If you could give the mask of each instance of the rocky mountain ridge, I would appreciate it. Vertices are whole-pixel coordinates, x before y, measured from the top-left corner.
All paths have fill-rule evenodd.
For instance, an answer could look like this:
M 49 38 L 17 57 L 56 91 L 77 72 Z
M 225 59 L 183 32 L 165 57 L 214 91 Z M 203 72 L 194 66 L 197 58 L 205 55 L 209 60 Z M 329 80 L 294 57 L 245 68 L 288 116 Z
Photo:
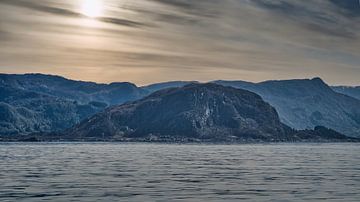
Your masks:
M 214 81 L 216 83 L 227 86 L 244 89 L 257 93 L 266 101 L 276 108 L 279 114 L 281 121 L 290 126 L 297 129 L 310 129 L 319 125 L 334 129 L 350 136 L 360 137 L 360 100 L 334 91 L 324 81 L 319 78 L 315 78 L 313 79 L 302 79 L 290 80 L 268 81 L 257 83 L 252 83 L 240 81 Z
M 237 89 L 230 87 L 226 87 L 216 84 L 209 83 L 205 84 L 191 84 L 178 88 L 170 88 L 158 91 L 140 100 L 109 108 L 83 121 L 63 134 L 71 138 L 81 139 L 132 140 L 142 139 L 155 140 L 185 140 L 208 141 L 241 142 L 257 141 L 270 142 L 311 141 L 338 141 L 352 139 L 333 131 L 322 127 L 318 127 L 314 130 L 308 130 L 300 131 L 292 129 L 281 122 L 275 109 L 256 94 L 246 90 Z
M 140 87 L 127 82 L 122 82 L 107 84 L 99 84 L 92 82 L 74 81 L 58 76 L 38 74 L 13 75 L 7 74 L 0 74 L 0 98 L 2 114 L 0 121 L 0 135 L 9 134 L 28 134 L 34 132 L 48 132 L 61 130 L 70 127 L 95 113 L 102 111 L 106 107 L 140 99 L 158 90 L 174 87 L 180 87 L 192 83 L 199 83 L 195 81 L 176 81 L 161 83 Z M 347 135 L 360 137 L 360 101 L 347 93 L 341 94 L 338 87 L 330 87 L 318 77 L 314 79 L 304 79 L 273 81 L 254 83 L 242 81 L 213 81 L 219 84 L 248 90 L 258 94 L 278 111 L 281 121 L 294 128 L 300 130 L 311 129 L 319 125 L 339 131 Z M 57 113 L 48 113 L 55 110 Z M 349 88 L 340 87 L 344 90 Z M 354 87 L 349 89 L 358 89 Z
M 353 97 L 360 100 L 360 86 L 333 86 L 332 89 L 337 92 L 340 93 L 347 95 L 351 97 Z

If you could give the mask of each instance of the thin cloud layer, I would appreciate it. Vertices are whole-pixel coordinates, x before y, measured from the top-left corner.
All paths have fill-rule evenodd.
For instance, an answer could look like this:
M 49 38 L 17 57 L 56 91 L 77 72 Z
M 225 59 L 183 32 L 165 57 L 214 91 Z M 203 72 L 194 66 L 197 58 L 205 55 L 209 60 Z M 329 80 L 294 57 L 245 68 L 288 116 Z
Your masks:
M 116 81 L 130 81 L 140 84 L 171 80 L 191 80 L 238 79 L 254 81 L 263 80 L 321 76 L 327 81 L 334 84 L 342 84 L 359 85 L 360 69 L 360 6 L 357 0 L 314 0 L 305 1 L 291 0 L 156 0 L 103 0 L 103 15 L 93 19 L 85 17 L 80 8 L 86 0 L 69 0 L 65 1 L 45 0 L 41 1 L 29 0 L 0 0 L 0 71 L 8 73 L 40 72 L 62 75 L 77 79 L 105 82 Z

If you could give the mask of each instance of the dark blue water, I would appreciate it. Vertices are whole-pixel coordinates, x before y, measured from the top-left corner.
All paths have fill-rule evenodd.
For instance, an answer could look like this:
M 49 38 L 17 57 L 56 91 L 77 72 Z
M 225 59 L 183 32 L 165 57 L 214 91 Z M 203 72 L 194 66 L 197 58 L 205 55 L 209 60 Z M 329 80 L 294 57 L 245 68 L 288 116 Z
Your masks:
M 246 201 L 360 201 L 360 144 L 289 144 L 267 145 L 177 145 L 155 144 L 126 144 L 100 143 L 20 144 L 0 144 L 0 201 L 208 201 L 238 201 L 242 199 Z

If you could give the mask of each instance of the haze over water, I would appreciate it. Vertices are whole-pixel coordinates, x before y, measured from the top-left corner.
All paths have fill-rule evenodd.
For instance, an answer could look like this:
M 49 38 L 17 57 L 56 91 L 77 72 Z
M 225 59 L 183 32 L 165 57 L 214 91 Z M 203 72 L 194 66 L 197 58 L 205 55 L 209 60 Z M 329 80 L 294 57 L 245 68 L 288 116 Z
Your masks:
M 9 144 L 3 143 L 0 147 L 0 201 L 163 201 L 237 201 L 241 199 L 252 201 L 360 201 L 360 195 L 360 148 L 358 144 L 293 144 L 239 145 L 187 145 L 102 143 L 53 143 L 33 144 L 13 143 Z

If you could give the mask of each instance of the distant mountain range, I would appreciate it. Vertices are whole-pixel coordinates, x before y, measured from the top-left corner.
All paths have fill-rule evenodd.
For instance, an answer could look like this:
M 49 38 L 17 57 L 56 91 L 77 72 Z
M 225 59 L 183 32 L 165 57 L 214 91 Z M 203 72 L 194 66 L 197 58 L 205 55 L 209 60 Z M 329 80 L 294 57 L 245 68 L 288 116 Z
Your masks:
M 65 139 L 72 140 L 99 140 L 122 141 L 155 141 L 178 142 L 292 142 L 360 141 L 323 127 L 317 127 L 313 130 L 294 130 L 281 123 L 276 110 L 258 95 L 252 92 L 211 83 L 205 84 L 190 84 L 183 87 L 160 90 L 142 99 L 111 107 L 83 121 L 59 136 Z M 47 136 L 40 136 L 41 139 Z
M 139 99 L 148 94 L 145 90 L 137 87 L 133 84 L 125 82 L 123 83 L 99 84 L 91 82 L 86 82 L 69 80 L 59 76 L 36 74 L 14 75 L 0 74 L 0 135 L 22 134 L 26 134 L 34 132 L 42 132 L 59 131 L 70 127 L 78 123 L 82 120 L 102 110 L 110 105 L 119 104 L 123 103 L 127 101 Z
M 360 136 L 360 100 L 340 93 L 336 92 L 319 78 L 312 79 L 289 80 L 275 81 L 267 81 L 259 83 L 252 83 L 240 81 L 216 81 L 216 83 L 228 86 L 245 89 L 257 93 L 266 101 L 276 108 L 280 116 L 282 122 L 296 129 L 308 129 L 319 125 L 331 128 L 351 136 Z
M 57 76 L 38 74 L 12 75 L 7 74 L 0 74 L 0 135 L 19 134 L 28 134 L 34 132 L 47 132 L 64 130 L 97 113 L 102 111 L 107 107 L 113 106 L 141 99 L 156 91 L 168 88 L 184 86 L 191 83 L 196 84 L 196 81 L 185 82 L 181 81 L 175 81 L 139 87 L 129 82 L 105 84 L 99 84 L 91 82 L 75 81 Z M 330 87 L 319 78 L 311 79 L 274 81 L 255 83 L 240 81 L 214 81 L 214 83 L 247 90 L 259 94 L 262 98 L 276 109 L 280 117 L 280 121 L 296 129 L 311 129 L 317 126 L 325 126 L 350 136 L 360 137 L 360 101 L 357 96 L 359 87 Z
M 340 93 L 356 98 L 360 100 L 360 86 L 353 87 L 345 86 L 335 86 L 331 88 L 333 89 L 333 90 Z
M 112 107 L 84 121 L 79 125 L 67 132 L 70 136 L 91 137 L 98 137 L 100 133 L 109 136 L 115 136 L 131 138 L 138 137 L 146 137 L 150 134 L 157 138 L 162 137 L 168 137 L 208 139 L 236 136 L 243 138 L 257 137 L 262 138 L 273 138 L 286 139 L 285 134 L 275 109 L 261 99 L 257 94 L 245 90 L 241 90 L 208 83 L 210 84 L 197 84 L 187 85 L 181 88 L 172 88 L 158 91 L 143 99 L 118 106 Z
M 236 88 L 249 90 L 258 94 L 267 102 L 274 106 L 278 113 L 282 122 L 296 129 L 310 129 L 319 125 L 334 129 L 350 136 L 360 137 L 360 101 L 357 97 L 360 87 L 331 87 L 318 77 L 313 79 L 301 79 L 272 81 L 268 81 L 257 83 L 242 81 L 212 81 L 215 83 Z M 179 86 L 194 82 L 171 82 Z M 164 87 L 170 87 L 168 83 L 164 83 Z M 155 86 L 162 86 L 160 83 Z
M 94 101 L 103 103 L 109 105 L 120 104 L 131 100 L 135 100 L 143 97 L 148 94 L 148 92 L 129 82 L 121 82 L 106 84 L 100 84 L 92 82 L 76 81 L 57 76 L 38 74 L 10 75 L 11 74 L 0 74 L 0 87 L 9 87 L 26 91 L 30 91 L 57 97 L 64 99 L 77 101 L 78 103 L 85 104 Z
M 182 87 L 189 84 L 194 83 L 200 83 L 196 81 L 171 81 L 169 82 L 157 83 L 146 86 L 144 86 L 141 88 L 151 93 L 152 93 L 156 91 L 168 88 L 181 87 Z
M 72 126 L 87 117 L 92 115 L 106 107 L 103 103 L 93 102 L 86 104 L 80 104 L 76 102 L 48 95 L 16 88 L 0 86 L 0 135 L 7 135 L 26 134 L 34 132 L 47 131 L 59 131 Z

